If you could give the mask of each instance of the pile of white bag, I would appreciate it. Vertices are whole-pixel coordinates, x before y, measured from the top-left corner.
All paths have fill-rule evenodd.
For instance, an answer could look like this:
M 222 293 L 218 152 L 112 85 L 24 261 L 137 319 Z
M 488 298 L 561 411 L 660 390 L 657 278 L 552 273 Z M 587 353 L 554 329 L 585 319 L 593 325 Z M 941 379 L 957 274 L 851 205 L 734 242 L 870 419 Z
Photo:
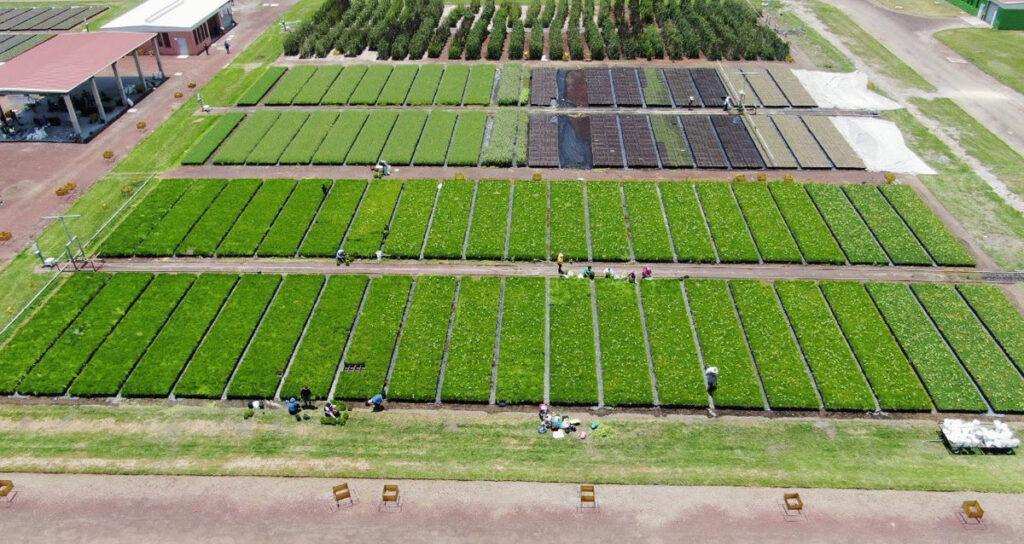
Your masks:
M 1020 440 L 1014 437 L 1013 431 L 1004 423 L 997 420 L 992 422 L 991 426 L 983 425 L 979 420 L 965 421 L 958 419 L 945 419 L 942 425 L 942 432 L 951 445 L 960 448 L 981 448 L 1014 449 L 1020 445 Z

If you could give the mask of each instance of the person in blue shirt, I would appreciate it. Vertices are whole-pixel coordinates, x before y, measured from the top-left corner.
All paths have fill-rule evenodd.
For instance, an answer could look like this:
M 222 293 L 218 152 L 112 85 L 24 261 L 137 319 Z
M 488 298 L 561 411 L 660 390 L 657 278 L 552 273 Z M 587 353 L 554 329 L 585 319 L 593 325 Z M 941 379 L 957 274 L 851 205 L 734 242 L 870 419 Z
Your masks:
M 370 399 L 366 401 L 366 404 L 373 407 L 373 411 L 379 411 L 383 410 L 383 405 L 384 399 L 382 394 L 378 393 Z

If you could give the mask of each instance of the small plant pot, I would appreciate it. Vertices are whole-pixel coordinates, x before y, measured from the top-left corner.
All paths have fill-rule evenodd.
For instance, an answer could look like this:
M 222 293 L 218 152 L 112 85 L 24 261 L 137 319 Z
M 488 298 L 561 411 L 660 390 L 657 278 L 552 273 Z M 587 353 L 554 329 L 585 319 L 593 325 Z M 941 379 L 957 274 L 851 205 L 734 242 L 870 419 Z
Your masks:
M 180 91 L 176 91 L 173 96 L 175 97 L 173 98 L 179 99 L 183 97 L 183 93 Z
M 147 125 L 145 121 L 140 121 L 136 123 L 136 125 L 137 129 L 141 131 L 146 129 Z

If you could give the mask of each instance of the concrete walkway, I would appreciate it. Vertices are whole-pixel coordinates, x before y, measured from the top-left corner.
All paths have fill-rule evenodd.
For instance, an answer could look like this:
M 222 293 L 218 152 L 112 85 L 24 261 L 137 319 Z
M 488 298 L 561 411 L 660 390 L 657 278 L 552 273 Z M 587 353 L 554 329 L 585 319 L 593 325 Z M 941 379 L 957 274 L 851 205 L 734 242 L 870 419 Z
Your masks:
M 785 489 L 755 488 L 597 485 L 596 492 L 601 512 L 577 514 L 578 489 L 575 485 L 509 482 L 347 480 L 360 502 L 336 511 L 330 487 L 343 480 L 292 478 L 0 474 L 14 481 L 20 494 L 13 503 L 0 505 L 0 521 L 6 542 L 338 542 L 366 541 L 418 543 L 423 542 L 622 542 L 1016 542 L 1024 531 L 1024 495 L 808 489 L 799 491 L 806 505 L 804 516 L 786 520 L 780 503 Z M 399 483 L 404 504 L 401 513 L 376 511 L 383 483 Z M 958 514 L 961 502 L 978 499 L 986 512 L 983 525 L 966 525 Z

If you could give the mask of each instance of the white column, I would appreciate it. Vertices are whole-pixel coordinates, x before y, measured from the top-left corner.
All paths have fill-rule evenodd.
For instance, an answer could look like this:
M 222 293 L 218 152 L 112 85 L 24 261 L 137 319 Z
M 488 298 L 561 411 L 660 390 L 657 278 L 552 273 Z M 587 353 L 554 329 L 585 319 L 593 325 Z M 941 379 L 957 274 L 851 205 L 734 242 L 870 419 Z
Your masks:
M 90 83 L 92 92 L 97 108 L 99 114 L 101 118 L 105 123 L 109 120 L 102 104 L 101 97 L 98 87 L 96 83 L 95 77 L 90 78 Z
M 63 97 L 67 109 L 69 114 L 70 120 L 74 129 L 76 134 L 81 138 L 83 137 L 77 114 L 75 111 L 73 103 L 69 95 L 65 94 Z
M 134 61 L 139 77 L 144 89 L 149 88 L 145 81 L 144 73 L 142 69 L 138 53 L 136 50 L 132 53 Z
M 159 51 L 159 46 L 156 36 L 151 40 L 152 42 L 154 54 L 156 61 L 160 78 L 162 80 L 166 78 L 162 64 L 161 57 Z
M 117 64 L 116 62 L 111 65 L 116 83 L 124 106 L 128 106 L 128 101 L 123 82 L 119 74 Z

